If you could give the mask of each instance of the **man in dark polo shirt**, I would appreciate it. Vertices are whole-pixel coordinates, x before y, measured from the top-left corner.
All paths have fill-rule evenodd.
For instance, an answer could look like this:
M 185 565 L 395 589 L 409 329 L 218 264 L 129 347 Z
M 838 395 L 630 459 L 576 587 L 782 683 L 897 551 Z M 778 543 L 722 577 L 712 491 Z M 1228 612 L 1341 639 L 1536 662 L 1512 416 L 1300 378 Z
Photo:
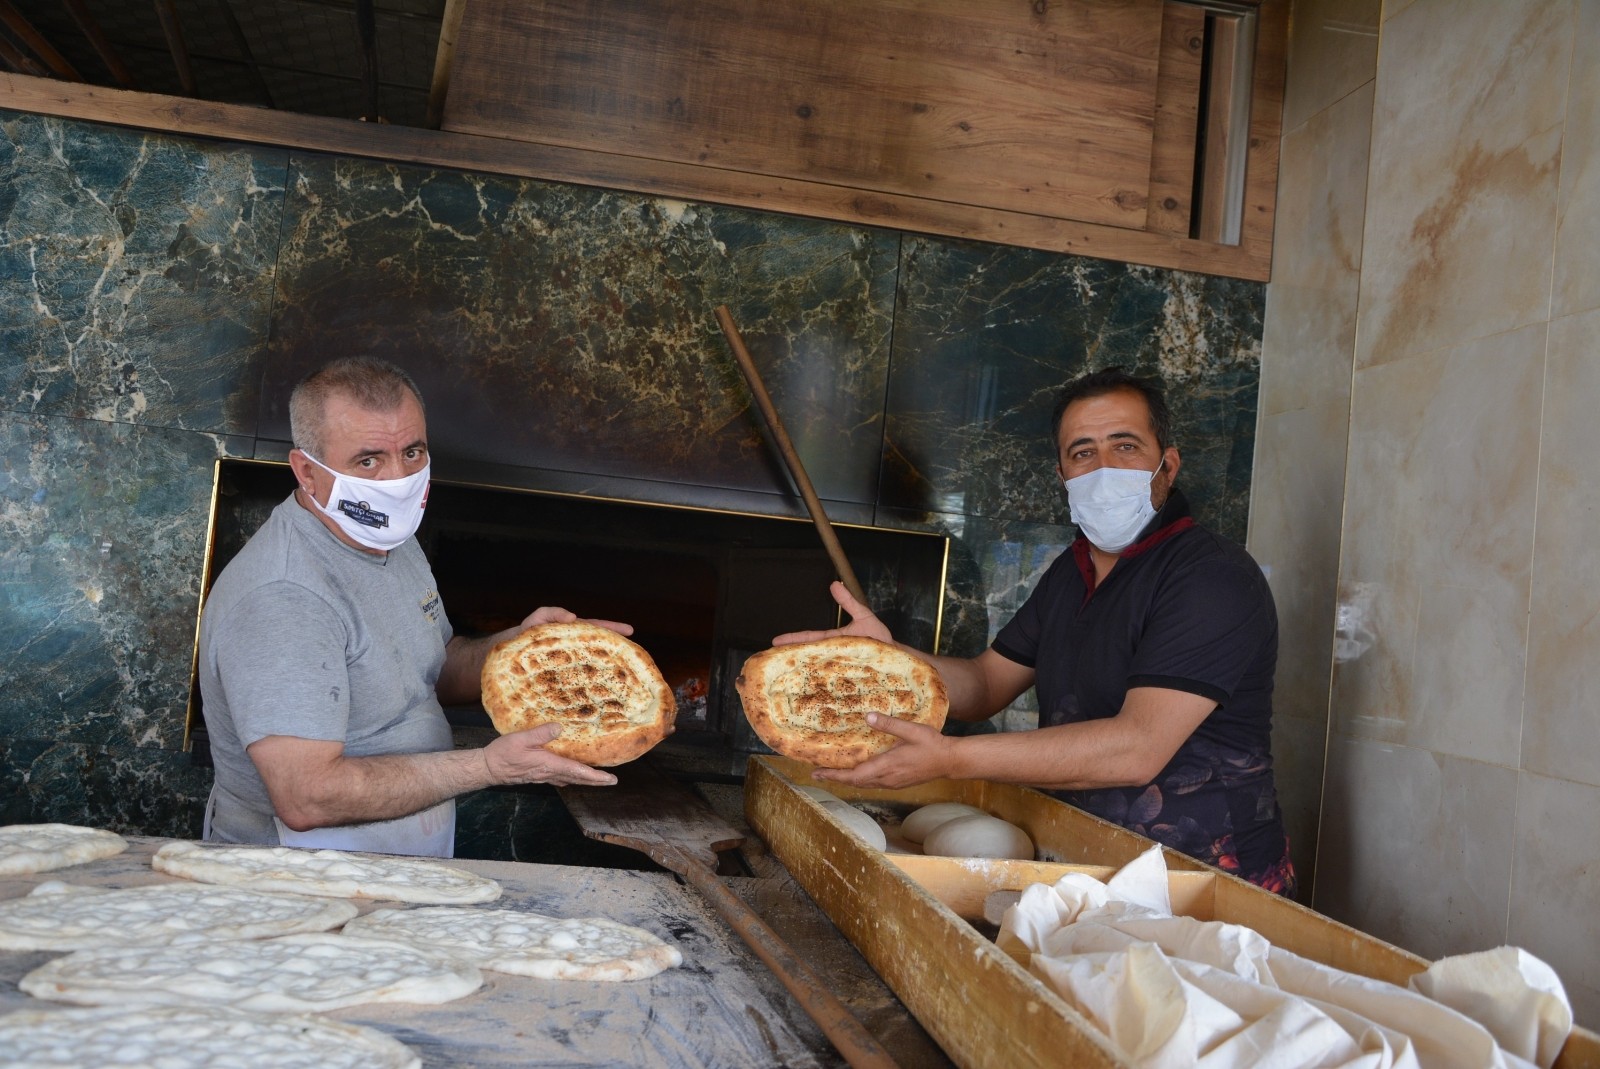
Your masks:
M 1159 385 L 1114 369 L 1087 374 L 1065 387 L 1053 416 L 1058 468 L 1080 536 L 1050 567 L 1028 600 L 989 648 L 974 658 L 935 657 L 903 647 L 937 666 L 950 694 L 951 717 L 979 721 L 1004 709 L 1030 686 L 1037 687 L 1041 727 L 1033 731 L 955 737 L 890 718 L 868 716 L 874 726 L 901 740 L 895 747 L 850 770 L 819 771 L 816 777 L 864 787 L 899 788 L 943 777 L 1013 782 L 1048 789 L 1072 804 L 1291 898 L 1296 884 L 1274 786 L 1270 749 L 1271 703 L 1277 648 L 1276 615 L 1265 577 L 1244 549 L 1196 524 L 1175 481 L 1182 461 L 1170 442 L 1168 412 Z M 832 591 L 852 622 L 836 632 L 804 632 L 778 636 L 777 645 L 847 632 L 892 641 L 889 630 L 836 582 Z

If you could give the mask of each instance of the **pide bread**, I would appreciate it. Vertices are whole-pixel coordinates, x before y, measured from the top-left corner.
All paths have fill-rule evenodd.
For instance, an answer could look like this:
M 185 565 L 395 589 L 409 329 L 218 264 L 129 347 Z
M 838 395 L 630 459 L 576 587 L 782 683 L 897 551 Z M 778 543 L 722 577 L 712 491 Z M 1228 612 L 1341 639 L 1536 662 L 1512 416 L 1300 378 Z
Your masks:
M 825 768 L 850 768 L 891 747 L 896 739 L 867 725 L 865 715 L 871 712 L 937 728 L 944 726 L 948 708 L 947 690 L 934 667 L 890 644 L 867 638 L 845 636 L 770 648 L 748 658 L 735 684 L 749 722 L 759 738 L 779 754 Z
M 482 701 L 497 730 L 505 734 L 549 723 L 561 724 L 563 732 L 545 747 L 552 752 L 594 766 L 616 766 L 640 757 L 669 733 L 676 714 L 676 699 L 648 653 L 634 642 L 599 625 L 579 621 L 536 625 L 493 647 L 482 669 Z

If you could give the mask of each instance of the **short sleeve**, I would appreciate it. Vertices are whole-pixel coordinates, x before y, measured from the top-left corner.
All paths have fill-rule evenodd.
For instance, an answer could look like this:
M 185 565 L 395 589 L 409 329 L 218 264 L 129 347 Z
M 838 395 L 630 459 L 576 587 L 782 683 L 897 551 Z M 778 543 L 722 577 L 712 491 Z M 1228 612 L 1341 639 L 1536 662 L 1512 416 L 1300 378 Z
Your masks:
M 1194 693 L 1221 703 L 1229 699 L 1275 633 L 1275 613 L 1269 592 L 1260 572 L 1232 561 L 1212 559 L 1189 563 L 1164 583 L 1150 614 L 1131 667 L 1127 686 L 1157 686 Z
M 350 706 L 346 654 L 347 638 L 344 624 L 329 603 L 298 584 L 280 581 L 258 587 L 232 606 L 228 619 L 212 634 L 211 654 L 226 706 L 241 744 L 246 747 L 270 735 L 284 735 L 322 741 L 345 741 Z

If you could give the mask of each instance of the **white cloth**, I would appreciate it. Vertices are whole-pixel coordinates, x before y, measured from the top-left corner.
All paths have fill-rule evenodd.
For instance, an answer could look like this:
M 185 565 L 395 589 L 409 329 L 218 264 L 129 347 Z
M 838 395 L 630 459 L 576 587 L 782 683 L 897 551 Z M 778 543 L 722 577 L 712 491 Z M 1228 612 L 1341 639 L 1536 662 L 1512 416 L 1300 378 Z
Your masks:
M 1547 1069 L 1571 1028 L 1570 1010 L 1553 971 L 1522 951 L 1514 958 L 1496 957 L 1485 967 L 1452 958 L 1439 962 L 1411 990 L 1323 965 L 1273 946 L 1258 933 L 1241 925 L 1171 915 L 1165 868 L 1158 849 L 1152 849 L 1103 884 L 1079 873 L 1028 888 L 1004 917 L 998 944 L 1092 1020 L 1141 1069 L 1265 1067 L 1269 1069 L 1448 1069 L 1530 1069 L 1534 1062 Z M 1493 1013 L 1479 1014 L 1479 1004 L 1498 999 Z

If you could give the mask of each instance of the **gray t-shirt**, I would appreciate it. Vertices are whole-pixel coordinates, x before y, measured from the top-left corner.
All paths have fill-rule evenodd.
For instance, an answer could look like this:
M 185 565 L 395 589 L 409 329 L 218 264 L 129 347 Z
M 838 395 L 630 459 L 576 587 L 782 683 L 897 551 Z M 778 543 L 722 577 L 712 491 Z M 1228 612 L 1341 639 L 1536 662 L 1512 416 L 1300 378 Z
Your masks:
M 279 841 L 266 788 L 245 748 L 271 734 L 343 743 L 349 757 L 451 750 L 452 734 L 434 690 L 452 634 L 427 560 L 414 538 L 382 557 L 344 545 L 292 496 L 281 504 L 218 577 L 205 604 L 200 633 L 199 678 L 215 768 L 210 837 L 219 841 L 274 845 Z

